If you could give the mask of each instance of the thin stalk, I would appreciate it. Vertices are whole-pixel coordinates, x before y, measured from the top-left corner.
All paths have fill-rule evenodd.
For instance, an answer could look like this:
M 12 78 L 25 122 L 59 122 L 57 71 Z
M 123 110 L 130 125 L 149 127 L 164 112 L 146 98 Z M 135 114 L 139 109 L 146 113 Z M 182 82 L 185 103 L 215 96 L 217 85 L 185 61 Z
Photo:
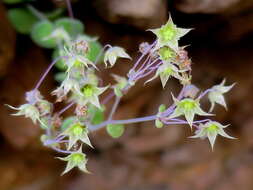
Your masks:
M 121 125 L 127 124 L 138 123 L 142 122 L 151 121 L 155 120 L 157 117 L 157 115 L 152 115 L 150 116 L 149 116 L 137 118 L 122 120 L 112 120 L 103 122 L 97 125 L 91 126 L 89 126 L 90 131 L 95 131 L 100 129 L 108 125 L 109 124 L 123 124 Z
M 65 59 L 68 57 L 64 56 L 59 56 L 61 57 L 56 58 L 48 67 L 47 69 L 41 77 L 39 81 L 37 83 L 34 89 L 34 90 L 38 90 L 38 89 L 46 77 L 49 72 L 52 68 L 60 59 L 65 58 Z
M 116 98 L 110 113 L 108 118 L 109 122 L 112 118 L 120 102 L 121 98 L 116 96 Z
M 71 1 L 69 0 L 65 0 L 67 6 L 68 12 L 70 18 L 74 18 L 73 9 L 72 11 Z
M 72 102 L 66 106 L 57 113 L 58 117 L 59 116 L 67 110 L 72 107 L 75 103 L 76 102 Z

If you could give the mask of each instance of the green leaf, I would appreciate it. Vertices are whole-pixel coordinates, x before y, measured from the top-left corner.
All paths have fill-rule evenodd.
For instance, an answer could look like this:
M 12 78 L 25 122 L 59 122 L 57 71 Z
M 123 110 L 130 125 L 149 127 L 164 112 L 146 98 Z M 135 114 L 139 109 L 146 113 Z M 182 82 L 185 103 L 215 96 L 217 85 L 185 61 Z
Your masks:
M 74 116 L 70 117 L 67 117 L 66 120 L 65 118 L 61 126 L 61 131 L 65 131 L 68 127 L 76 121 L 76 117 Z
M 68 67 L 67 66 L 64 62 L 63 59 L 60 59 L 55 65 L 55 67 L 62 71 L 66 71 Z M 64 52 L 66 52 L 62 49 L 55 49 L 53 52 L 52 56 L 54 60 L 60 56 L 64 56 Z
M 115 138 L 117 138 L 123 135 L 124 131 L 124 126 L 120 124 L 110 124 L 106 126 L 107 133 L 112 137 Z
M 7 14 L 10 21 L 13 26 L 16 30 L 18 32 L 24 34 L 28 34 L 31 32 L 33 25 L 37 22 L 37 18 L 28 10 L 24 8 L 15 8 L 8 10 Z
M 55 74 L 54 78 L 57 82 L 61 83 L 67 76 L 68 75 L 64 72 L 60 72 L 56 74 Z
M 104 119 L 104 112 L 103 108 L 102 110 L 97 108 L 97 107 L 93 105 L 89 105 L 88 113 L 91 117 L 91 124 L 94 125 L 101 123 Z
M 57 43 L 55 39 L 47 39 L 53 31 L 55 27 L 54 26 L 51 22 L 47 21 L 40 21 L 33 26 L 32 30 L 31 37 L 35 43 L 42 47 L 47 48 L 52 48 L 56 47 Z
M 3 0 L 4 3 L 9 4 L 14 4 L 19 3 L 26 2 L 29 0 Z
M 60 18 L 55 21 L 55 26 L 58 27 L 63 27 L 70 35 L 74 37 L 84 32 L 84 27 L 83 23 L 76 19 L 66 18 Z
M 89 50 L 86 56 L 90 61 L 95 62 L 102 49 L 102 45 L 98 42 L 96 41 L 93 41 L 89 42 Z M 102 60 L 102 56 L 101 56 L 99 60 Z

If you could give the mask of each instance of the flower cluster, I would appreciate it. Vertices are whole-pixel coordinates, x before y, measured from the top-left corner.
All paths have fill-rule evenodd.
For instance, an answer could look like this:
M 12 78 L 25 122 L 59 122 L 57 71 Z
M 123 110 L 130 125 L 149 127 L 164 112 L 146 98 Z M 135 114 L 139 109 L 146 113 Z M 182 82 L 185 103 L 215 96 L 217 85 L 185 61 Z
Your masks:
M 213 149 L 217 135 L 232 139 L 234 139 L 223 130 L 227 127 L 215 121 L 208 119 L 196 120 L 196 116 L 213 116 L 212 112 L 216 103 L 227 108 L 224 97 L 224 95 L 235 85 L 225 86 L 225 80 L 220 84 L 212 87 L 201 93 L 197 87 L 191 83 L 191 61 L 184 47 L 179 46 L 179 40 L 192 29 L 177 28 L 170 17 L 167 23 L 159 28 L 151 30 L 149 30 L 155 34 L 156 38 L 153 43 L 143 42 L 139 48 L 141 54 L 139 58 L 134 62 L 126 76 L 112 75 L 116 82 L 112 85 L 103 83 L 102 79 L 98 76 L 98 72 L 102 69 L 112 68 L 121 59 L 126 59 L 131 60 L 131 58 L 122 47 L 107 45 L 103 47 L 95 57 L 91 55 L 91 51 L 96 45 L 96 38 L 90 38 L 81 33 L 74 33 L 68 30 L 63 23 L 69 22 L 69 20 L 62 20 L 56 23 L 47 23 L 46 25 L 54 28 L 49 34 L 41 39 L 40 43 L 50 40 L 55 41 L 58 45 L 57 54 L 56 58 L 51 64 L 34 89 L 26 94 L 26 103 L 17 108 L 10 106 L 9 107 L 18 111 L 15 116 L 23 115 L 32 119 L 34 123 L 39 122 L 41 127 L 45 132 L 41 138 L 43 145 L 49 147 L 58 152 L 68 155 L 59 159 L 67 162 L 67 166 L 63 173 L 64 174 L 76 167 L 82 171 L 89 173 L 86 167 L 87 161 L 86 155 L 82 152 L 82 147 L 86 145 L 93 148 L 89 138 L 89 133 L 105 127 L 109 135 L 114 138 L 120 137 L 124 133 L 126 124 L 150 121 L 154 121 L 157 128 L 161 128 L 173 124 L 188 124 L 192 130 L 195 129 L 195 135 L 190 138 L 208 138 Z M 122 97 L 141 79 L 145 78 L 146 84 L 152 81 L 159 77 L 163 88 L 165 88 L 170 78 L 175 78 L 183 88 L 177 97 L 172 96 L 173 104 L 169 106 L 162 104 L 159 108 L 157 113 L 150 116 L 120 120 L 114 120 L 113 118 Z M 55 110 L 54 105 L 43 98 L 38 89 L 53 65 L 58 65 L 64 72 L 61 84 L 50 93 L 56 97 L 56 102 L 66 102 L 69 104 L 61 110 Z M 201 99 L 207 95 L 211 105 L 209 112 L 204 111 L 201 107 Z M 75 106 L 75 112 L 63 119 L 62 114 L 71 107 Z M 104 120 L 104 111 L 109 108 L 107 103 L 113 99 L 115 100 L 108 112 L 108 117 Z M 81 31 L 80 23 L 71 21 L 72 26 Z M 107 94 L 101 102 L 101 96 L 106 91 L 111 91 Z M 99 65 L 101 61 L 105 65 Z

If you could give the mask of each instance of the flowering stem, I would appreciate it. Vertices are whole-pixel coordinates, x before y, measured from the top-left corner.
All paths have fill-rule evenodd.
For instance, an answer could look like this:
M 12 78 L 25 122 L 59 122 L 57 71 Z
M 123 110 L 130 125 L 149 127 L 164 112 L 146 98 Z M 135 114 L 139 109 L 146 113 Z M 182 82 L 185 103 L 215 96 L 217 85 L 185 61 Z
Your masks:
M 107 104 L 111 99 L 112 98 L 113 98 L 115 94 L 112 92 L 102 100 L 102 104 Z
M 157 117 L 157 115 L 153 115 L 144 117 L 130 119 L 124 120 L 108 120 L 97 125 L 91 126 L 89 126 L 89 128 L 91 131 L 95 131 L 100 129 L 104 127 L 109 124 L 129 124 L 142 122 L 155 120 Z
M 70 18 L 74 18 L 74 16 L 71 4 L 70 0 L 65 0 L 67 7 L 69 15 Z
M 59 111 L 57 115 L 59 116 L 67 110 L 72 107 L 75 103 L 76 102 L 72 102 Z
M 52 149 L 58 152 L 68 154 L 74 153 L 72 151 L 62 150 L 58 148 L 54 147 L 51 147 Z
M 49 72 L 52 68 L 59 60 L 63 58 L 67 59 L 69 57 L 65 56 L 61 56 L 57 58 L 48 66 L 48 68 L 47 69 L 41 77 L 37 84 L 36 85 L 34 89 L 34 90 L 38 90 L 38 89 L 46 77 Z
M 108 118 L 109 122 L 112 118 L 120 102 L 121 98 L 116 96 L 116 98 L 110 113 Z

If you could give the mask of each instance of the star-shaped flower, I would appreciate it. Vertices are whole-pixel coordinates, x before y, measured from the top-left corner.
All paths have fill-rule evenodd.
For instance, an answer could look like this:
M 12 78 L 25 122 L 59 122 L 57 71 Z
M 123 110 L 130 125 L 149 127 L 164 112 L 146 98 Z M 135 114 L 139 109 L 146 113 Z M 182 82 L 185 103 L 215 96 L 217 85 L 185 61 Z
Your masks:
M 57 97 L 57 101 L 59 101 L 59 102 L 63 100 L 66 96 L 71 90 L 74 94 L 75 93 L 81 94 L 80 89 L 80 85 L 79 81 L 73 78 L 67 77 L 66 77 L 62 83 L 60 87 L 59 87 L 51 93 L 53 94 L 51 95 L 56 95 Z
M 227 125 L 223 126 L 223 125 L 217 122 L 213 121 L 210 121 L 204 124 L 201 124 L 199 125 L 197 130 L 195 131 L 195 135 L 190 137 L 191 138 L 208 138 L 209 141 L 211 145 L 211 146 L 213 150 L 214 145 L 217 135 L 223 136 L 223 137 L 231 139 L 237 139 L 233 137 L 228 135 L 224 130 L 224 128 L 228 127 L 230 125 Z
M 225 79 L 224 79 L 221 84 L 213 86 L 208 94 L 208 97 L 211 103 L 211 106 L 209 112 L 212 112 L 214 108 L 215 104 L 216 103 L 222 105 L 226 110 L 227 108 L 227 107 L 224 96 L 223 94 L 226 93 L 232 89 L 235 84 L 235 83 L 229 86 L 225 86 Z
M 210 116 L 213 114 L 210 114 L 202 110 L 200 107 L 199 99 L 195 99 L 187 98 L 180 100 L 177 99 L 172 95 L 174 102 L 176 106 L 175 110 L 174 111 L 169 117 L 169 119 L 174 118 L 179 116 L 184 115 L 187 121 L 191 128 L 193 123 L 194 117 L 195 115 L 206 116 Z
M 168 62 L 173 61 L 176 57 L 177 55 L 175 51 L 169 47 L 168 46 L 164 46 L 158 50 L 158 54 L 161 60 L 164 61 Z
M 92 104 L 98 108 L 101 109 L 101 106 L 99 102 L 99 95 L 100 95 L 109 87 L 98 87 L 95 85 L 91 83 L 87 83 L 83 85 L 83 87 L 79 90 L 81 91 L 81 95 L 77 94 L 73 97 L 77 102 L 77 104 L 84 105 L 88 104 L 86 103 L 90 103 Z
M 163 88 L 164 88 L 169 78 L 172 77 L 176 78 L 180 80 L 184 80 L 183 79 L 180 75 L 179 73 L 184 71 L 179 70 L 176 66 L 171 63 L 167 62 L 164 62 L 157 70 L 155 75 L 153 76 L 155 77 L 153 77 L 147 81 L 146 82 L 146 83 L 151 81 L 158 77 L 159 75 L 160 77 L 160 78 Z
M 168 46 L 172 49 L 176 51 L 178 51 L 178 42 L 181 37 L 188 33 L 191 29 L 178 28 L 173 22 L 171 16 L 165 25 L 164 25 L 160 28 L 149 30 L 152 31 L 157 37 L 157 43 L 155 49 L 158 49 L 164 46 Z
M 27 118 L 30 118 L 33 122 L 35 125 L 37 122 L 37 121 L 41 122 L 40 117 L 40 113 L 39 111 L 34 105 L 30 104 L 24 104 L 19 107 L 16 107 L 18 108 L 8 105 L 6 105 L 12 109 L 17 110 L 18 112 L 14 114 L 11 115 L 15 116 L 19 116 L 23 115 Z
M 90 173 L 89 172 L 86 167 L 86 166 L 88 159 L 87 159 L 85 154 L 83 153 L 82 152 L 82 146 L 81 146 L 78 151 L 74 152 L 67 156 L 68 157 L 62 158 L 58 157 L 58 159 L 65 161 L 67 161 L 67 165 L 65 169 L 62 174 L 63 175 L 65 174 L 75 167 L 77 167 L 82 171 L 86 173 Z
M 92 146 L 88 136 L 88 128 L 80 123 L 78 122 L 73 124 L 62 133 L 62 135 L 66 135 L 69 139 L 68 148 L 67 148 L 68 150 L 72 148 L 75 143 L 79 140 L 93 148 L 93 146 Z
M 110 47 L 105 53 L 104 58 L 104 62 L 107 67 L 108 62 L 111 67 L 113 67 L 114 66 L 118 58 L 124 58 L 131 59 L 131 57 L 127 54 L 123 48 L 116 46 L 112 47 Z

